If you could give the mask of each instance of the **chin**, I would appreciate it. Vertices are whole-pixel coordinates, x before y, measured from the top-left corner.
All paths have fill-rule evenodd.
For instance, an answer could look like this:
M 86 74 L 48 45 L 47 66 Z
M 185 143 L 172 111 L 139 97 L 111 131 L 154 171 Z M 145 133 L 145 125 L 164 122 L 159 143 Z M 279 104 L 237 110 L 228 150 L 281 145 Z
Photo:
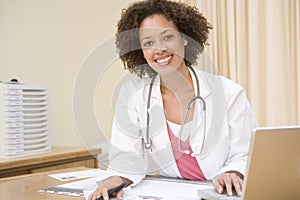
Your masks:
M 156 66 L 156 68 L 154 69 L 159 75 L 163 76 L 172 74 L 177 73 L 177 72 L 176 68 L 169 66 Z

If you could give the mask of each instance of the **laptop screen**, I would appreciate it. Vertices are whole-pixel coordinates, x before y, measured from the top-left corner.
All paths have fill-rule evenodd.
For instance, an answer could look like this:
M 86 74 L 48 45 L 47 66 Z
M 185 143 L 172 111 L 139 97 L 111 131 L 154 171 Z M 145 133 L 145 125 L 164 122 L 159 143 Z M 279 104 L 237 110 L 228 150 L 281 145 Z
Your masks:
M 300 199 L 300 126 L 291 126 L 289 127 L 285 126 L 283 127 L 274 127 L 258 128 L 253 131 L 253 135 L 249 158 L 248 162 L 247 171 L 244 182 L 243 199 L 247 200 L 286 199 L 292 200 L 295 199 Z

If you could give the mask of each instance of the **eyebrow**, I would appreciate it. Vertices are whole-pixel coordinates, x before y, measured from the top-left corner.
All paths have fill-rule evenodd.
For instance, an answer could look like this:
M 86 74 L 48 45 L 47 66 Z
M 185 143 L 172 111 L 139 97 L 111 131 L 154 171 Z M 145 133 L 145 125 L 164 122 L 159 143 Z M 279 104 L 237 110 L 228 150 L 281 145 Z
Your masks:
M 159 34 L 162 35 L 169 31 L 172 31 L 172 29 L 167 29 L 163 31 Z M 151 38 L 151 36 L 147 36 L 141 39 L 142 42 L 143 40 Z

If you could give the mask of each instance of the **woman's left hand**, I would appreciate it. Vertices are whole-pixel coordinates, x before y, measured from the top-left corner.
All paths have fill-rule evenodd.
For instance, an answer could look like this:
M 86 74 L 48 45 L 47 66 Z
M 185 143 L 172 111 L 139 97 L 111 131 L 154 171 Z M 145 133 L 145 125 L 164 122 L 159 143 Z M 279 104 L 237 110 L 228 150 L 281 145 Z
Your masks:
M 238 196 L 241 196 L 242 192 L 243 179 L 243 175 L 240 173 L 236 171 L 229 171 L 220 175 L 215 179 L 213 184 L 215 189 L 220 193 L 222 194 L 226 189 L 227 194 L 230 196 L 234 195 L 233 194 L 233 190 L 234 188 Z

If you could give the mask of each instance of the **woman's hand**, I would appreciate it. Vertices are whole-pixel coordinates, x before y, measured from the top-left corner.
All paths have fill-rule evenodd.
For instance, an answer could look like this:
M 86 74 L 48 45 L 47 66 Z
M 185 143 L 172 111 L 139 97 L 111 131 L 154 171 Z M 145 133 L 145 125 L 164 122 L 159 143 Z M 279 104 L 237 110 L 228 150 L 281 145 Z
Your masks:
M 243 179 L 243 175 L 240 173 L 236 171 L 228 171 L 218 176 L 215 180 L 213 184 L 215 189 L 220 193 L 224 193 L 224 190 L 226 190 L 227 194 L 230 196 L 234 195 L 233 194 L 233 190 L 234 188 L 238 196 L 241 196 L 242 192 Z
M 104 200 L 109 200 L 108 191 L 113 188 L 116 187 L 122 183 L 125 182 L 127 186 L 131 184 L 132 182 L 129 180 L 119 176 L 112 176 L 99 185 L 97 189 L 90 195 L 89 196 L 88 200 L 95 200 L 100 197 L 102 196 Z M 117 200 L 122 200 L 123 198 L 123 190 L 120 190 L 120 191 L 112 195 L 116 196 Z

